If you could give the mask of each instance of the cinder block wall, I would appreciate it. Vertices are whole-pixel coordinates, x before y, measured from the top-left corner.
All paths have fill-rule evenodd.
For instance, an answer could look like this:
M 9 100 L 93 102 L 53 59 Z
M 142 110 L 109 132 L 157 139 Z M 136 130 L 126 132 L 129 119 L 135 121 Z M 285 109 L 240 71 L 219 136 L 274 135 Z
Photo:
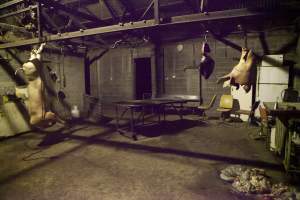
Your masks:
M 152 57 L 154 60 L 154 51 L 153 47 L 142 47 L 133 49 L 129 48 L 119 48 L 111 50 L 91 67 L 91 87 L 93 95 L 110 101 L 125 99 L 130 99 L 134 98 L 134 58 L 141 57 Z M 164 71 L 164 92 L 168 94 L 182 94 L 199 95 L 199 74 L 197 70 L 188 70 L 184 72 L 184 66 L 192 65 L 199 62 L 201 55 L 201 46 L 204 38 L 195 39 L 173 43 L 162 44 Z M 240 57 L 240 52 L 224 44 L 208 35 L 207 39 L 211 49 L 211 56 L 215 61 L 215 68 L 213 73 L 208 80 L 202 79 L 202 89 L 203 99 L 206 104 L 214 94 L 218 95 L 215 106 L 216 107 L 222 94 L 230 94 L 230 88 L 223 88 L 222 84 L 216 85 L 216 78 L 230 72 L 235 65 L 238 64 Z M 253 49 L 258 55 L 271 54 L 284 54 L 286 59 L 298 59 L 300 50 L 300 45 L 294 44 L 291 48 L 287 48 L 289 44 L 296 36 L 293 30 L 283 29 L 264 31 L 265 39 L 265 43 L 269 52 L 264 51 L 264 47 L 261 41 L 258 33 L 247 33 L 247 40 L 248 48 Z M 240 46 L 245 46 L 245 37 L 241 34 L 231 34 L 225 38 Z M 294 83 L 295 87 L 300 91 L 300 79 L 296 76 Z M 177 44 L 183 44 L 184 47 L 182 52 L 178 52 L 176 48 Z M 212 110 L 214 112 L 208 113 L 213 115 L 218 114 Z
M 204 41 L 204 38 L 197 39 L 175 43 L 167 44 L 164 47 L 165 63 L 164 61 L 165 75 L 165 92 L 172 94 L 188 94 L 195 95 L 199 94 L 199 74 L 197 70 L 188 70 L 184 72 L 183 68 L 194 63 L 199 63 L 199 59 L 201 58 L 201 46 Z M 223 88 L 222 84 L 216 84 L 217 78 L 230 72 L 235 65 L 238 64 L 240 57 L 240 52 L 209 36 L 208 35 L 207 41 L 211 49 L 211 56 L 215 62 L 215 68 L 213 73 L 210 78 L 206 80 L 202 77 L 202 94 L 204 103 L 208 103 L 215 93 L 218 97 L 214 107 L 208 114 L 213 115 L 217 115 L 217 112 L 214 111 L 218 104 L 220 96 L 223 94 L 230 94 L 230 88 Z M 286 59 L 293 59 L 298 58 L 300 46 L 298 49 L 298 55 L 296 51 L 295 44 L 290 48 L 286 48 L 291 41 L 293 41 L 296 35 L 292 30 L 274 30 L 274 31 L 265 31 L 265 42 L 267 45 L 269 52 L 265 52 L 258 33 L 247 33 L 247 46 L 255 51 L 258 55 L 271 54 L 284 54 Z M 240 46 L 245 46 L 245 37 L 241 34 L 230 34 L 226 39 Z M 294 85 L 300 92 L 300 79 L 296 76 L 294 80 Z M 177 44 L 183 44 L 184 47 L 182 52 L 178 52 L 176 48 Z
M 51 63 L 50 66 L 58 75 L 58 80 L 56 83 L 56 87 L 57 91 L 63 91 L 66 96 L 66 102 L 71 106 L 77 105 L 82 112 L 83 106 L 83 96 L 85 92 L 84 71 L 84 59 L 79 57 L 69 56 L 55 55 L 51 54 L 50 59 L 55 63 Z M 47 55 L 45 53 L 45 58 Z
M 107 52 L 103 57 L 95 62 L 90 66 L 91 88 L 91 95 L 97 97 L 106 102 L 110 102 L 135 98 L 135 71 L 134 58 L 140 58 L 147 57 L 151 59 L 152 75 L 153 78 L 152 83 L 152 91 L 155 91 L 156 84 L 155 81 L 155 69 L 153 47 L 149 45 L 148 47 L 130 48 L 122 48 L 112 49 Z M 90 57 L 97 55 L 100 51 L 99 50 L 92 53 Z

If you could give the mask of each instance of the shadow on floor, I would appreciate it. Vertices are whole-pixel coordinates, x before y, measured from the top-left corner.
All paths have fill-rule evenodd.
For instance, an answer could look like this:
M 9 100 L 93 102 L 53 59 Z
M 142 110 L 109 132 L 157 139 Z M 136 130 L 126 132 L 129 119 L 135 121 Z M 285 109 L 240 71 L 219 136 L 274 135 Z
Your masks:
M 262 168 L 275 170 L 280 171 L 284 171 L 282 165 L 259 160 L 251 160 L 242 158 L 234 157 L 223 155 L 219 155 L 208 153 L 195 152 L 186 150 L 173 148 L 165 147 L 152 146 L 129 142 L 114 141 L 103 139 L 106 135 L 109 135 L 115 133 L 115 129 L 109 129 L 101 132 L 92 136 L 83 136 L 71 134 L 80 129 L 76 129 L 68 133 L 54 133 L 56 134 L 40 133 L 41 134 L 46 134 L 46 136 L 39 146 L 47 146 L 63 142 L 67 139 L 70 140 L 76 140 L 82 142 L 80 145 L 69 149 L 56 155 L 51 155 L 56 159 L 48 159 L 22 171 L 17 172 L 14 174 L 8 174 L 0 179 L 0 184 L 6 183 L 37 169 L 67 156 L 71 153 L 76 151 L 89 145 L 98 145 L 104 147 L 112 148 L 144 154 L 145 152 L 179 156 L 183 157 L 213 161 L 221 162 L 225 164 L 240 164 L 248 166 L 258 167 Z M 184 128 L 192 127 L 195 123 L 187 121 L 186 120 Z M 174 125 L 173 129 L 177 128 Z M 84 127 L 79 128 L 83 130 Z
M 162 147 L 151 146 L 140 144 L 134 143 L 130 143 L 118 141 L 112 141 L 104 139 L 103 140 L 103 136 L 110 134 L 114 132 L 114 130 L 107 130 L 106 133 L 101 133 L 88 137 L 76 135 L 66 134 L 66 137 L 69 139 L 78 140 L 83 142 L 88 145 L 91 144 L 103 146 L 107 147 L 116 148 L 127 150 L 132 150 L 145 151 L 153 153 L 157 153 L 174 155 L 187 157 L 192 158 L 208 160 L 215 161 L 223 162 L 229 164 L 239 164 L 251 166 L 264 168 L 268 168 L 274 170 L 283 171 L 283 165 L 257 160 L 252 160 L 221 155 L 217 155 L 206 153 L 188 151 L 179 149 Z M 59 158 L 66 155 L 63 152 L 63 156 L 59 155 L 56 157 Z M 57 138 L 60 139 L 60 137 Z
M 175 135 L 181 133 L 183 133 L 184 130 L 192 128 L 196 126 L 201 126 L 203 127 L 208 125 L 204 122 L 192 120 L 184 119 L 183 120 L 167 121 L 163 122 L 159 124 L 155 123 L 156 124 L 150 124 L 138 127 L 136 131 L 137 131 L 138 135 L 141 135 L 147 137 L 156 137 L 164 135 Z
M 88 126 L 83 126 L 85 127 L 75 128 L 77 129 L 65 128 L 61 128 L 57 130 L 53 131 L 42 131 L 38 132 L 41 134 L 45 134 L 45 136 L 42 140 L 38 145 L 40 147 L 45 147 L 57 144 L 62 142 L 68 139 L 71 134 L 77 131 L 82 130 L 88 128 Z

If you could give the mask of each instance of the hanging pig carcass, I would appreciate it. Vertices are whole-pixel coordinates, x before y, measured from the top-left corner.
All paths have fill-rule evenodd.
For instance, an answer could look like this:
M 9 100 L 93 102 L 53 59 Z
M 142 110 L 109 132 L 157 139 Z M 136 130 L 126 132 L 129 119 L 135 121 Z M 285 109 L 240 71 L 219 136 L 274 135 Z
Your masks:
M 54 124 L 57 120 L 57 119 L 56 115 L 52 112 L 50 110 L 46 102 L 47 98 L 46 95 L 46 91 L 47 89 L 42 77 L 41 76 L 42 72 L 41 71 L 42 64 L 41 63 L 38 59 L 33 59 L 23 64 L 23 70 L 26 77 L 28 81 L 27 92 L 28 90 L 28 98 L 27 105 L 30 117 L 30 124 L 34 126 L 43 127 L 50 126 Z
M 249 92 L 253 83 L 253 81 L 255 73 L 256 57 L 251 49 L 242 48 L 242 51 L 239 63 L 234 67 L 230 73 L 219 78 L 218 77 L 217 83 L 225 82 L 224 86 L 225 85 L 230 85 L 234 86 L 238 89 L 240 85 L 243 86 L 244 90 L 247 92 Z

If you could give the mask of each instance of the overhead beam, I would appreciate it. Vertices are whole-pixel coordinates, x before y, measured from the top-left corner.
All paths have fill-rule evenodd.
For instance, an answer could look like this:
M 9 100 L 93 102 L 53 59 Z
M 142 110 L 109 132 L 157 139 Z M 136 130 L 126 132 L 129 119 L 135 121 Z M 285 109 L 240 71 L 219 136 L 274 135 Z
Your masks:
M 151 1 L 151 2 L 146 9 L 140 18 L 140 20 L 144 19 L 147 14 L 151 8 L 152 8 L 154 4 L 154 0 Z
M 108 10 L 114 21 L 117 22 L 118 20 L 118 14 L 116 14 L 114 9 L 112 7 L 110 3 L 106 0 L 100 0 L 98 1 L 103 1 L 103 2 Z
M 34 5 L 29 7 L 28 8 L 20 9 L 14 12 L 12 12 L 5 14 L 1 15 L 0 18 L 1 19 L 16 15 L 21 13 L 29 11 L 33 9 L 36 9 L 37 7 L 38 6 Z
M 5 59 L 0 55 L 0 66 L 2 66 L 2 69 L 8 74 L 11 79 L 15 81 L 17 85 L 24 85 L 26 84 L 26 80 L 21 76 L 18 74 L 15 75 L 15 68 Z
M 7 3 L 0 4 L 0 9 L 3 9 L 11 6 L 14 5 L 18 4 L 23 2 L 25 0 L 12 0 L 14 1 L 5 2 Z
M 55 29 L 57 32 L 58 33 L 62 32 L 61 31 L 60 27 L 57 25 L 56 24 L 51 18 L 45 10 L 42 10 L 42 15 L 45 20 L 49 23 L 51 27 Z
M 87 20 L 95 22 L 100 22 L 104 24 L 104 25 L 108 25 L 101 20 L 96 17 L 85 13 L 69 7 L 53 1 L 42 0 L 38 0 L 42 3 L 47 7 L 51 7 L 51 6 L 57 9 L 59 9 L 71 14 Z
M 119 0 L 120 3 L 121 1 L 121 3 L 130 14 L 134 20 L 135 18 L 136 20 L 137 16 L 136 11 L 133 6 L 131 2 L 129 1 L 131 0 Z
M 219 20 L 223 20 L 237 18 L 252 17 L 256 16 L 271 15 L 275 13 L 270 12 L 254 11 L 244 8 L 242 9 L 235 9 L 222 11 L 218 11 L 207 13 L 199 13 L 187 15 L 177 16 L 171 18 L 171 23 L 161 24 L 163 26 L 169 24 L 173 24 L 173 25 L 186 23 L 201 22 Z
M 11 57 L 15 60 L 16 60 L 19 65 L 23 65 L 24 62 L 14 53 L 9 49 L 5 49 L 5 51 L 9 54 L 10 54 Z
M 64 11 L 58 11 L 58 13 L 62 14 L 68 17 L 73 21 L 76 26 L 82 29 L 86 29 L 87 27 L 83 24 L 82 24 L 76 15 L 71 14 Z
M 67 6 L 71 5 L 70 6 L 74 5 L 78 5 L 78 0 L 62 0 L 60 3 L 64 5 L 69 5 Z M 95 4 L 99 3 L 99 0 L 83 0 L 85 1 L 80 1 L 80 5 L 84 6 L 88 5 Z
M 89 60 L 89 64 L 91 65 L 92 64 L 97 60 L 104 56 L 109 50 L 109 48 L 108 48 L 104 50 L 98 55 Z
M 28 36 L 32 37 L 32 33 L 26 30 L 26 28 L 13 25 L 5 23 L 0 23 L 0 27 L 2 31 L 3 30 L 9 31 L 22 33 L 26 35 L 27 36 Z
M 160 0 L 154 0 L 154 19 L 156 24 L 159 24 L 160 22 L 160 9 L 159 11 L 160 7 Z
M 207 7 L 208 2 L 207 1 L 209 0 L 201 0 L 200 7 L 200 12 L 205 12 Z
M 119 25 L 114 25 L 103 27 L 89 29 L 85 30 L 77 31 L 72 32 L 46 36 L 44 37 L 45 41 L 49 42 L 54 41 L 60 41 L 68 39 L 81 37 L 85 36 L 89 36 L 102 34 L 109 33 L 118 32 L 126 30 L 142 29 L 146 28 L 155 27 L 154 20 L 148 20 L 147 22 L 141 21 L 143 22 L 137 22 L 133 24 L 129 23 L 124 24 L 123 26 Z M 11 43 L 8 43 L 0 45 L 0 49 L 9 48 L 13 47 L 30 45 L 34 44 L 38 44 L 39 42 L 38 38 L 34 38 L 32 39 L 24 40 Z
M 145 20 L 133 23 L 126 23 L 123 25 L 114 25 L 103 27 L 94 28 L 80 31 L 75 31 L 73 32 L 54 35 L 45 36 L 44 39 L 49 42 L 62 40 L 80 37 L 86 36 L 106 34 L 138 29 L 145 29 L 165 27 L 173 25 L 187 24 L 192 23 L 199 22 L 203 22 L 215 20 L 221 20 L 238 18 L 245 17 L 250 17 L 268 15 L 266 14 L 274 15 L 274 13 L 268 13 L 256 11 L 250 11 L 246 9 L 236 9 L 232 10 L 212 12 L 208 14 L 200 13 L 181 16 L 172 17 L 169 23 L 161 24 L 155 24 L 154 19 L 145 21 Z M 20 46 L 35 44 L 39 43 L 38 38 L 32 39 L 3 44 L 0 45 L 0 49 L 9 48 L 13 47 Z
M 186 3 L 191 9 L 194 13 L 197 13 L 198 11 L 197 7 L 190 1 L 192 0 L 184 0 Z
M 43 7 L 42 9 L 41 4 L 39 1 L 36 3 L 37 9 L 37 20 L 38 36 L 40 41 L 42 40 L 43 34 L 42 19 L 42 11 Z

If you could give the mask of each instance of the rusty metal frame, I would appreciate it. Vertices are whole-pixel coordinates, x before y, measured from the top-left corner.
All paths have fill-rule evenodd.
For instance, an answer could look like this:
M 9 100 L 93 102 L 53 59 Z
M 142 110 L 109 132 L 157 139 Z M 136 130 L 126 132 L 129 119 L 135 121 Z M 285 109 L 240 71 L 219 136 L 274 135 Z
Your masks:
M 16 15 L 21 13 L 29 11 L 35 9 L 37 9 L 37 6 L 35 5 L 31 6 L 30 6 L 27 8 L 21 9 L 17 11 L 8 13 L 6 14 L 1 15 L 0 18 L 1 19 Z
M 142 15 L 139 19 L 141 20 L 145 18 L 145 17 L 149 11 L 154 5 L 154 0 L 152 0 L 148 6 L 145 10 Z
M 10 1 L 3 4 L 0 4 L 0 10 L 14 5 L 24 2 L 24 0 L 12 0 L 14 1 Z
M 54 35 L 44 36 L 43 41 L 47 41 L 49 42 L 53 41 L 57 41 L 87 36 L 106 34 L 119 32 L 132 30 L 143 29 L 150 29 L 164 27 L 172 25 L 178 25 L 190 23 L 211 21 L 214 20 L 222 20 L 238 18 L 244 17 L 248 17 L 261 16 L 269 14 L 275 14 L 273 13 L 268 13 L 257 11 L 251 11 L 247 9 L 234 9 L 232 10 L 212 12 L 208 14 L 206 13 L 201 13 L 186 15 L 181 16 L 171 17 L 170 22 L 166 23 L 156 24 L 154 19 L 148 20 L 144 20 L 132 23 L 127 23 L 120 25 L 114 25 L 89 29 Z M 9 43 L 1 44 L 0 49 L 10 48 L 20 46 L 30 45 L 39 43 L 38 37 L 31 39 L 25 40 Z
M 59 33 L 61 32 L 61 28 L 54 22 L 45 10 L 44 8 L 41 12 L 42 15 L 45 20 L 50 24 L 53 29 L 54 27 L 58 34 Z
M 131 18 L 135 20 L 137 17 L 136 11 L 134 7 L 133 7 L 131 2 L 129 1 L 131 0 L 119 0 L 119 1 L 125 8 L 124 16 L 125 15 L 129 12 L 131 17 Z
M 118 22 L 118 17 L 119 19 L 118 15 L 113 8 L 110 3 L 106 0 L 102 0 L 109 12 L 111 16 L 115 22 Z
M 197 7 L 190 1 L 192 0 L 184 0 L 186 3 L 194 13 L 197 13 L 199 9 L 197 9 Z
M 100 22 L 104 24 L 102 25 L 108 25 L 101 20 L 96 17 L 85 13 L 72 8 L 66 6 L 62 4 L 52 1 L 43 0 L 39 0 L 39 2 L 43 4 L 44 6 L 49 7 L 53 7 L 57 9 L 62 10 L 73 15 L 80 17 L 87 20 L 95 22 Z
M 160 0 L 154 0 L 154 6 L 153 4 L 154 10 L 154 19 L 156 24 L 159 24 L 160 22 L 160 9 L 159 11 L 160 5 Z

